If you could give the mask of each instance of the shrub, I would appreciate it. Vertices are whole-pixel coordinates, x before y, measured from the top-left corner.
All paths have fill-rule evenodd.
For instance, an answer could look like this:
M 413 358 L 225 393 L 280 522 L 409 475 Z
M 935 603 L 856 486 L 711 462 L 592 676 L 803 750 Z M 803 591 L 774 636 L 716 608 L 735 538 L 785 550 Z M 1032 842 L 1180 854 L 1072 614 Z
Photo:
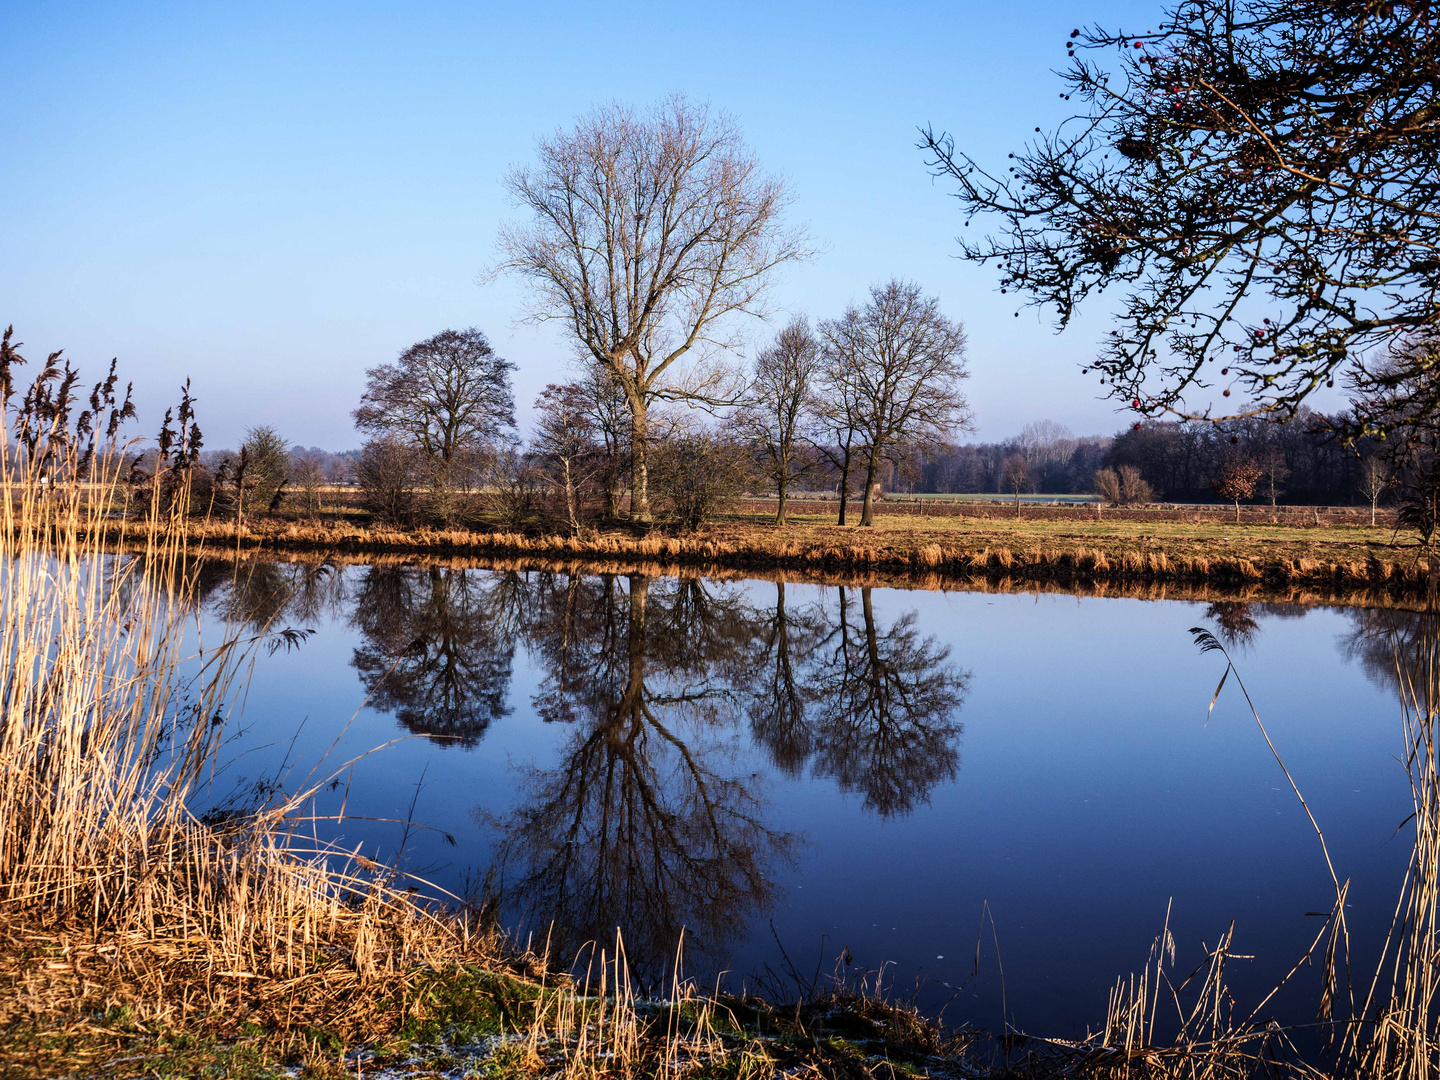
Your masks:
M 686 529 L 695 530 L 741 493 L 751 476 L 752 463 L 741 446 L 708 432 L 696 432 L 677 435 L 656 447 L 650 455 L 650 478 L 655 490 L 667 502 L 670 518 Z
M 525 455 L 511 448 L 498 452 L 491 465 L 488 500 L 492 514 L 498 522 L 507 528 L 517 530 L 523 528 L 534 515 L 540 498 L 543 476 L 537 466 Z
M 240 460 L 244 466 L 237 474 L 240 499 L 238 506 L 239 513 L 272 512 L 278 509 L 289 479 L 290 465 L 287 443 L 273 427 L 258 426 L 250 428 L 240 450 Z
M 355 465 L 355 473 L 367 509 L 378 519 L 400 524 L 408 523 L 414 515 L 414 488 L 417 478 L 417 455 L 411 447 L 393 436 L 383 436 L 371 440 L 365 444 Z
M 1143 478 L 1139 469 L 1132 465 L 1121 465 L 1118 470 L 1109 467 L 1098 470 L 1094 477 L 1094 491 L 1103 500 L 1117 507 L 1148 503 L 1153 500 L 1153 489 Z

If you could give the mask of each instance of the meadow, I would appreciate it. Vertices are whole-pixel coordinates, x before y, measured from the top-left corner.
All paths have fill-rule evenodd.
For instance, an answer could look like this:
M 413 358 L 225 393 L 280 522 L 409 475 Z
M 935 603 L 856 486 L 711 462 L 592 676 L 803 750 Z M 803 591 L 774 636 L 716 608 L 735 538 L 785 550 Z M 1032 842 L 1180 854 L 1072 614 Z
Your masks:
M 1122 508 L 1027 506 L 964 502 L 948 504 L 945 513 L 921 512 L 918 505 L 883 501 L 874 527 L 834 524 L 834 506 L 816 500 L 794 502 L 784 527 L 774 524 L 774 502 L 756 499 L 735 501 L 698 530 L 634 529 L 626 521 L 599 522 L 575 535 L 559 529 L 539 511 L 522 522 L 507 523 L 481 510 L 465 526 L 396 525 L 373 521 L 359 506 L 353 489 L 336 489 L 317 515 L 255 515 L 242 522 L 192 515 L 184 526 L 190 540 L 220 551 L 267 551 L 309 555 L 420 555 L 458 557 L 655 561 L 719 572 L 724 570 L 917 574 L 957 582 L 978 580 L 1066 584 L 1203 583 L 1227 587 L 1249 584 L 1341 592 L 1365 589 L 1413 599 L 1423 591 L 1433 557 L 1384 517 L 1371 527 L 1367 513 L 1354 508 L 1246 507 L 1238 524 L 1225 508 L 1168 507 Z M 144 524 L 117 520 L 104 523 L 107 537 L 127 543 L 144 539 Z

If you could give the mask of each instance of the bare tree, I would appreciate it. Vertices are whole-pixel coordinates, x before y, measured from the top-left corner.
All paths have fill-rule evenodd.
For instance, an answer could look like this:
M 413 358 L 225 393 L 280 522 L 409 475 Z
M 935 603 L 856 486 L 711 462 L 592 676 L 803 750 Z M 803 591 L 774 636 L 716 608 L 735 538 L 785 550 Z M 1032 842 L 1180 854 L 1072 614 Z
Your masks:
M 838 513 L 837 524 L 845 526 L 854 452 L 859 445 L 861 404 L 860 383 L 851 373 L 852 357 L 827 348 L 822 350 L 821 364 L 816 374 L 814 391 L 806 403 L 805 437 L 811 448 L 837 473 Z
M 1393 473 L 1388 463 L 1376 454 L 1362 459 L 1359 475 L 1358 488 L 1361 494 L 1365 496 L 1371 507 L 1371 526 L 1376 525 L 1376 514 L 1379 500 L 1393 484 Z
M 808 255 L 803 234 L 783 227 L 786 192 L 781 180 L 763 175 L 733 120 L 675 95 L 642 115 L 616 104 L 599 109 L 538 144 L 539 165 L 510 172 L 506 186 L 531 220 L 502 229 L 503 269 L 523 275 L 535 290 L 534 318 L 564 320 L 583 352 L 612 373 L 624 391 L 631 415 L 632 519 L 650 522 L 647 462 L 649 409 L 659 399 L 706 407 L 734 403 L 727 370 L 716 358 L 736 345 L 729 316 L 761 314 L 765 287 L 776 267 Z
M 827 321 L 820 327 L 828 364 L 838 381 L 848 382 L 858 407 L 855 421 L 864 451 L 866 474 L 861 526 L 873 526 L 875 486 L 883 461 L 899 444 L 921 445 L 940 442 L 956 430 L 969 426 L 970 411 L 959 384 L 969 375 L 964 363 L 965 339 L 963 328 L 940 313 L 938 298 L 924 296 L 918 284 L 893 280 L 871 289 L 870 302 L 862 309 L 851 306 L 839 319 Z
M 324 480 L 331 484 L 343 484 L 353 481 L 355 462 L 351 457 L 339 454 L 328 455 L 324 465 Z
M 1247 457 L 1236 455 L 1222 464 L 1212 483 L 1213 490 L 1220 499 L 1234 502 L 1237 525 L 1240 521 L 1240 501 L 1252 498 L 1257 484 L 1262 474 L 1260 467 Z
M 1043 420 L 1026 424 L 1019 437 L 1018 444 L 1044 491 L 1056 490 L 1049 485 L 1054 478 L 1054 473 L 1064 469 L 1076 450 L 1077 442 L 1072 432 L 1063 425 L 1051 420 Z
M 369 440 L 362 449 L 354 467 L 354 472 L 368 509 L 378 518 L 401 524 L 409 521 L 413 508 L 417 453 L 412 445 L 392 434 Z
M 595 471 L 600 455 L 586 387 L 580 383 L 549 384 L 534 403 L 537 420 L 532 447 L 550 483 L 561 493 L 568 527 L 573 535 L 580 532 L 578 491 Z
M 1260 469 L 1263 486 L 1272 507 L 1277 505 L 1278 495 L 1284 492 L 1284 483 L 1290 475 L 1290 470 L 1286 462 L 1284 451 L 1279 446 L 1271 445 L 1262 449 L 1258 457 L 1257 463 Z
M 787 499 L 791 483 L 797 472 L 804 408 L 810 394 L 811 384 L 820 365 L 820 349 L 807 321 L 802 317 L 793 320 L 756 359 L 753 380 L 745 401 L 735 418 L 737 429 L 760 449 L 765 463 L 764 472 L 775 488 L 778 499 L 776 525 L 786 524 Z
M 403 351 L 397 363 L 367 369 L 367 388 L 353 416 L 356 427 L 367 433 L 399 435 L 424 454 L 430 467 L 432 485 L 442 518 L 450 515 L 451 472 L 464 451 L 497 441 L 514 423 L 514 402 L 509 377 L 514 365 L 495 354 L 483 332 L 473 327 L 462 331 L 446 330 Z
M 318 517 L 321 511 L 323 480 L 323 466 L 319 460 L 311 456 L 297 457 L 292 453 L 290 467 L 290 480 L 298 491 L 302 511 L 307 516 L 313 519 Z
M 1028 485 L 1030 478 L 1030 467 L 1024 455 L 1016 453 L 1006 458 L 1002 465 L 1002 482 L 1005 488 L 1013 492 L 1015 501 L 1015 511 L 1017 519 L 1021 516 L 1020 495 Z
M 535 510 L 542 485 L 542 477 L 537 464 L 514 447 L 507 447 L 495 454 L 491 462 L 487 486 L 489 506 L 493 514 L 507 529 L 520 530 L 526 526 Z

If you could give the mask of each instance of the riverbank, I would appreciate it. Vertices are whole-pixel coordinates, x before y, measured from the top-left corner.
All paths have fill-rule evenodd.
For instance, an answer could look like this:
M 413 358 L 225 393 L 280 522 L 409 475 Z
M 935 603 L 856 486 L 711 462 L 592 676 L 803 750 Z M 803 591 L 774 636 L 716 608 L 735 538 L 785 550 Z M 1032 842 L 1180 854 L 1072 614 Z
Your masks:
M 809 1076 L 848 1079 L 980 1075 L 981 1068 L 969 1051 L 974 1035 L 948 1034 L 911 1008 L 881 999 L 870 985 L 819 989 L 780 1009 L 754 996 L 705 996 L 686 984 L 663 998 L 638 998 L 615 948 L 596 960 L 594 985 L 579 986 L 526 951 L 480 964 L 418 965 L 360 986 L 342 963 L 319 979 L 279 980 L 248 972 L 179 970 L 173 948 L 0 919 L 0 1077 L 220 1077 L 256 1080 L 275 1078 L 405 1077 L 582 1078 Z M 191 1008 L 189 1004 L 216 1000 L 217 989 L 226 1000 L 225 1007 Z M 160 968 L 170 973 L 164 987 L 152 984 Z
M 1095 521 L 1069 517 L 1008 520 L 983 517 L 919 518 L 913 515 L 883 515 L 874 528 L 842 527 L 813 517 L 798 517 L 782 528 L 759 521 L 755 515 L 735 513 L 690 534 L 638 533 L 622 527 L 588 530 L 578 536 L 469 529 L 403 529 L 338 520 L 315 524 L 264 518 L 243 524 L 197 519 L 188 523 L 188 541 L 202 550 L 353 557 L 420 556 L 581 560 L 594 565 L 649 563 L 713 573 L 722 571 L 873 574 L 943 585 L 946 581 L 1098 587 L 1169 585 L 1260 586 L 1271 591 L 1307 590 L 1330 598 L 1361 591 L 1398 600 L 1423 593 L 1430 561 L 1417 546 L 1389 529 L 1361 524 L 1310 525 L 1174 520 L 1173 515 Z M 144 541 L 143 527 L 114 521 L 106 527 L 110 540 Z

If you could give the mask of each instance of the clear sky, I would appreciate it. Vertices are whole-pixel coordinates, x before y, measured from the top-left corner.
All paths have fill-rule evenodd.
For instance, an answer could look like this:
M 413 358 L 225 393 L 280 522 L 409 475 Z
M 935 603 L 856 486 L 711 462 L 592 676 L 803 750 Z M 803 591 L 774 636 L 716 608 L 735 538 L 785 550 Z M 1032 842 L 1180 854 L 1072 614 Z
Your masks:
M 1015 3 L 767 3 L 175 4 L 8 4 L 0 6 L 5 52 L 4 94 L 0 94 L 0 323 L 11 322 L 33 358 L 60 346 L 90 374 L 118 355 L 123 375 L 136 382 L 148 432 L 187 374 L 193 379 L 209 447 L 235 446 L 247 425 L 274 424 L 289 441 L 339 450 L 359 444 L 349 422 L 368 368 L 445 327 L 479 326 L 518 368 L 515 385 L 523 413 L 544 384 L 568 377 L 560 329 L 522 324 L 516 283 L 476 283 L 495 256 L 496 226 L 513 213 L 499 184 L 507 167 L 530 160 L 534 140 L 607 99 L 645 105 L 675 89 L 734 114 L 764 165 L 790 179 L 795 217 L 826 250 L 814 263 L 787 272 L 773 295 L 783 314 L 750 330 L 762 341 L 791 310 L 824 319 L 890 275 L 916 279 L 970 330 L 970 394 L 982 439 L 1007 438 L 1032 419 L 1058 419 L 1080 434 L 1113 432 L 1126 421 L 1079 370 L 1106 328 L 1098 309 L 1057 337 L 1048 321 L 998 295 L 994 274 L 955 259 L 959 214 L 943 182 L 932 182 L 914 145 L 918 124 L 947 128 L 980 158 L 995 161 L 1061 115 L 1056 69 L 1076 20 L 1146 30 L 1159 20 L 1158 2 L 1097 0 L 1083 9 L 1050 0 Z

